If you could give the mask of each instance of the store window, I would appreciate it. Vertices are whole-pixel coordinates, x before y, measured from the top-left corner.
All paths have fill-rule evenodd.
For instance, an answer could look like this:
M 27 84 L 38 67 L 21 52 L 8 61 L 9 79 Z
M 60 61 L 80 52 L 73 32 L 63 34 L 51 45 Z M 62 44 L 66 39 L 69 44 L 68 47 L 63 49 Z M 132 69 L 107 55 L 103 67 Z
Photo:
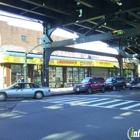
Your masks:
M 34 83 L 36 83 L 40 85 L 42 85 L 41 76 L 41 72 L 40 65 L 34 65 L 33 75 L 34 81 Z
M 56 88 L 59 87 L 63 87 L 64 86 L 63 83 L 63 68 L 61 67 L 56 67 Z
M 119 69 L 109 69 L 109 76 L 119 76 L 119 71 L 120 73 Z
M 49 67 L 49 87 L 52 88 L 56 88 L 54 87 L 59 88 L 64 86 L 63 83 L 63 67 Z
M 71 67 L 67 67 L 67 71 L 66 74 L 67 72 L 66 83 L 67 88 L 68 87 L 72 87 L 73 85 L 73 68 Z M 74 75 L 75 75 L 75 74 L 74 73 Z
M 78 83 L 79 83 L 85 78 L 88 76 L 88 68 L 80 68 L 72 67 L 74 68 L 71 67 L 67 67 L 67 73 L 66 71 L 67 75 L 66 79 L 67 83 L 66 82 L 67 87 L 72 87 Z
M 18 82 L 21 82 L 24 76 L 23 73 L 23 65 L 19 65 L 11 64 L 11 84 Z
M 49 86 L 50 88 L 54 88 L 56 84 L 55 82 L 55 78 L 56 72 L 55 67 L 49 67 Z

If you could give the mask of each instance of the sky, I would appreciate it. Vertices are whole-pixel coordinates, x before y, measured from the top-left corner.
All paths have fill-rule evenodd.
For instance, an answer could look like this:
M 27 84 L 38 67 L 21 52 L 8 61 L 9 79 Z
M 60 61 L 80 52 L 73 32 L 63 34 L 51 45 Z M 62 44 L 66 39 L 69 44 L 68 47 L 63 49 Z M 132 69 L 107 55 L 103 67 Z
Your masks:
M 5 21 L 7 21 L 7 24 L 14 26 L 25 28 L 31 29 L 34 30 L 42 31 L 43 29 L 43 27 L 41 23 L 39 23 L 36 21 L 32 19 L 27 18 L 22 16 L 23 17 L 15 15 L 14 15 L 10 13 L 5 12 L 0 10 L 0 20 Z M 108 46 L 107 44 L 100 41 L 94 41 L 96 42 L 91 42 L 80 44 L 75 45 L 76 48 L 78 48 L 90 50 L 101 52 L 104 52 L 114 54 L 118 54 L 117 50 Z M 79 37 L 75 34 L 73 34 L 67 31 L 57 28 L 52 34 L 53 35 L 69 38 L 76 38 Z M 23 20 L 20 19 L 25 19 Z M 14 17 L 16 18 L 13 18 Z

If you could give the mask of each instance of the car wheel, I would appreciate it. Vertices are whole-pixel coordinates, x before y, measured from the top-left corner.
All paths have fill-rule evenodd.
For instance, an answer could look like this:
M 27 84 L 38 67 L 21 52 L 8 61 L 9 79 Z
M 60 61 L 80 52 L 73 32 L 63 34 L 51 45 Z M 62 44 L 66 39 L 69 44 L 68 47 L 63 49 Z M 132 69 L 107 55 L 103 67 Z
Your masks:
M 113 91 L 116 91 L 116 86 L 114 86 L 112 87 Z
M 35 93 L 35 99 L 42 99 L 43 97 L 43 93 L 39 91 Z
M 103 85 L 101 88 L 101 92 L 104 92 L 105 91 L 105 87 Z
M 88 94 L 91 94 L 92 92 L 92 88 L 88 88 L 87 91 Z
M 6 94 L 4 93 L 0 93 L 0 101 L 2 101 L 6 100 Z
M 125 86 L 124 84 L 122 87 L 122 88 L 124 91 L 126 87 Z

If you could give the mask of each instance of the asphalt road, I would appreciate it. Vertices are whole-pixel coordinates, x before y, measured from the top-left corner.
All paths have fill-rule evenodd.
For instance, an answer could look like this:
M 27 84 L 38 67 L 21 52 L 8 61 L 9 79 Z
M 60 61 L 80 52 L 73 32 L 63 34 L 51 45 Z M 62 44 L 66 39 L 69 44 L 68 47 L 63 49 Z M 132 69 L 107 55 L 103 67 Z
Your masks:
M 89 95 L 85 94 L 75 95 L 54 96 L 45 98 L 43 100 L 23 99 L 14 99 L 8 100 L 4 102 L 0 102 L 0 140 L 128 140 L 128 136 L 130 136 L 133 128 L 135 132 L 140 130 L 140 90 L 128 90 L 123 91 L 123 90 L 114 92 L 106 91 L 105 93 L 95 92 Z M 137 139 L 134 134 L 132 140 L 140 139 L 140 135 Z M 127 133 L 129 134 L 127 137 Z

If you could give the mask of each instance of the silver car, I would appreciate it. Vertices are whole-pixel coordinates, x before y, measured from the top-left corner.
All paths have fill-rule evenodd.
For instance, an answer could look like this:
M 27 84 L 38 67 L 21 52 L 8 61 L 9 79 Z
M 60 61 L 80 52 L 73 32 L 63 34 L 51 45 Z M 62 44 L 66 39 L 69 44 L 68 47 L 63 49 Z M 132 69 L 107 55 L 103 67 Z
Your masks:
M 26 97 L 32 98 L 30 97 L 37 99 L 41 99 L 45 96 L 47 96 L 51 95 L 50 88 L 48 87 L 43 87 L 35 83 L 29 82 L 23 82 L 21 83 L 16 83 L 6 88 L 2 89 L 0 89 L 0 101 L 3 101 L 7 99 L 8 98 L 25 98 L 23 97 L 28 98 Z

